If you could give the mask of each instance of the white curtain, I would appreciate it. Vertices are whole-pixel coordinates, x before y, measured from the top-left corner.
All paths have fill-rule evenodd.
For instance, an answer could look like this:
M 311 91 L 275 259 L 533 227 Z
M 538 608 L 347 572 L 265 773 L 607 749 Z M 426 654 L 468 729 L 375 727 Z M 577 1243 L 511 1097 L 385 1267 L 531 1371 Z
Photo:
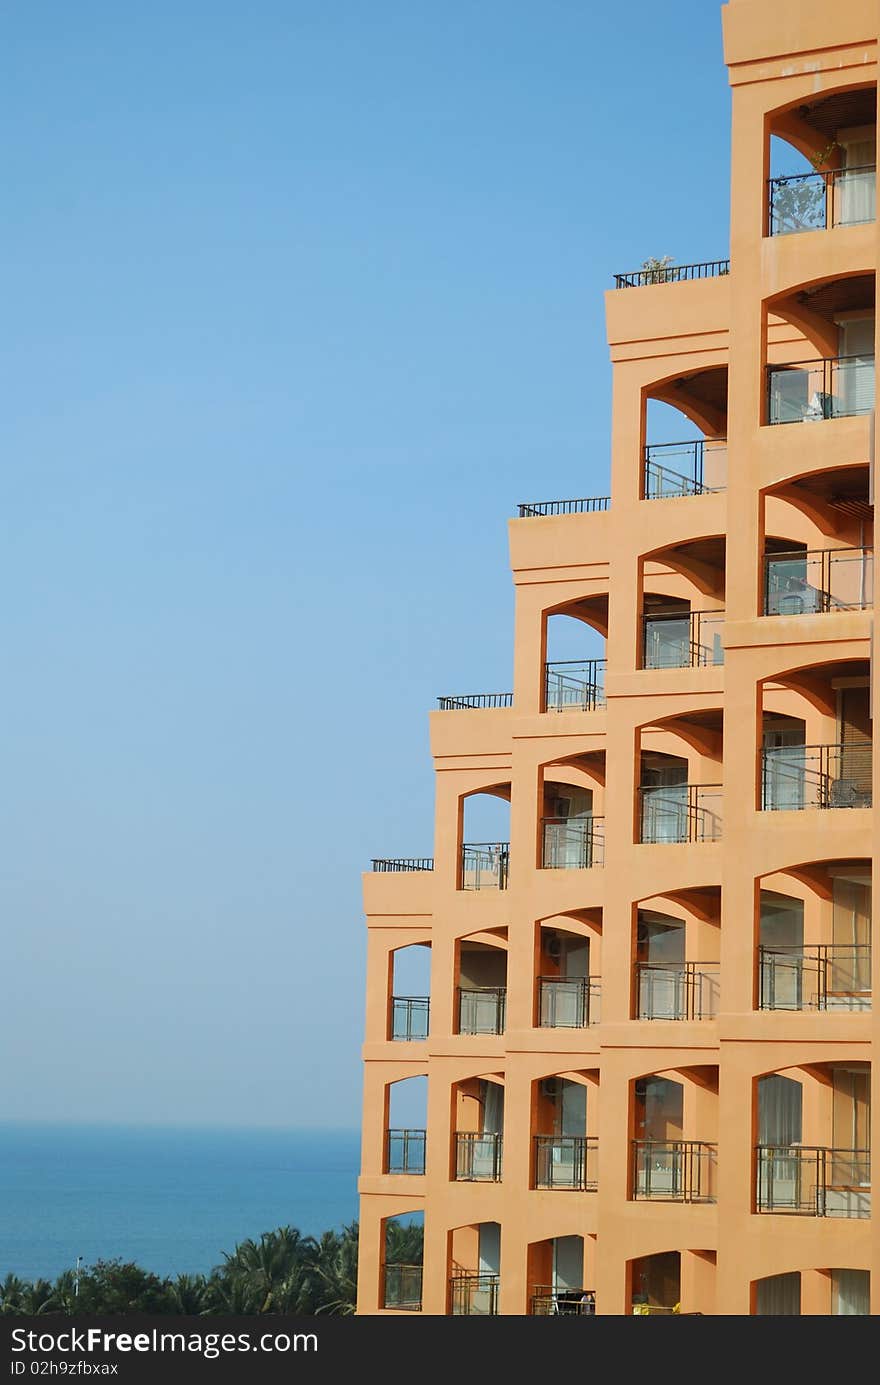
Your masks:
M 756 1287 L 756 1315 L 800 1315 L 800 1272 L 770 1276 L 759 1280 Z
M 497 1083 L 486 1081 L 485 1086 L 485 1096 L 483 1116 L 483 1133 L 503 1134 L 504 1100 L 504 1087 Z
M 870 1275 L 868 1271 L 847 1269 L 832 1270 L 832 1315 L 870 1315 Z
M 876 155 L 874 140 L 860 140 L 848 143 L 845 147 L 845 169 L 837 175 L 838 202 L 836 212 L 836 221 L 842 225 L 868 222 L 875 220 L 876 188 L 876 174 L 874 166 Z

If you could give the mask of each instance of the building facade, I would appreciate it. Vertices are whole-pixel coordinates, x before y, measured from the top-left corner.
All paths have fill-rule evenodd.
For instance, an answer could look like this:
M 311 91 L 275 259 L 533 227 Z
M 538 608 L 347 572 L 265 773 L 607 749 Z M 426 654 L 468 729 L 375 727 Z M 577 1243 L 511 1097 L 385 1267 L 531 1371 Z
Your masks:
M 430 718 L 436 785 L 434 857 L 378 860 L 364 881 L 368 958 L 358 1312 L 449 1314 L 861 1314 L 880 1311 L 880 1237 L 872 1236 L 871 1148 L 873 787 L 872 731 L 873 501 L 878 7 L 873 0 L 733 0 L 722 9 L 732 100 L 730 259 L 619 275 L 605 302 L 613 372 L 611 496 L 523 504 L 509 531 L 516 600 L 513 693 L 447 698 Z M 466 815 L 481 793 L 510 806 L 505 840 L 473 842 Z M 403 1259 L 390 1232 L 396 1218 L 424 1213 L 424 1253 Z M 428 1087 L 425 1118 L 395 1122 L 394 1097 L 412 1078 Z M 430 982 L 417 989 L 400 981 L 411 949 L 430 949 Z M 662 404 L 679 412 L 681 443 L 652 433 Z M 561 628 L 570 632 L 563 660 L 553 642 Z

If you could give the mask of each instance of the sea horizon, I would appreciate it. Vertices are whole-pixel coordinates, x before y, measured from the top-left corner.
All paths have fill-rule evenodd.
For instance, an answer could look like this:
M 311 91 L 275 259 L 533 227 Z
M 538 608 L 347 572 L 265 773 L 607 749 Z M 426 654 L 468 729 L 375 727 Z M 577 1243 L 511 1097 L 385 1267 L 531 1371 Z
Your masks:
M 74 1266 L 79 1255 L 86 1266 L 100 1259 L 132 1261 L 160 1275 L 207 1273 L 243 1240 L 287 1224 L 316 1237 L 358 1219 L 359 1130 L 211 1124 L 198 1125 L 0 1120 L 0 1280 L 10 1273 L 24 1279 L 53 1278 Z

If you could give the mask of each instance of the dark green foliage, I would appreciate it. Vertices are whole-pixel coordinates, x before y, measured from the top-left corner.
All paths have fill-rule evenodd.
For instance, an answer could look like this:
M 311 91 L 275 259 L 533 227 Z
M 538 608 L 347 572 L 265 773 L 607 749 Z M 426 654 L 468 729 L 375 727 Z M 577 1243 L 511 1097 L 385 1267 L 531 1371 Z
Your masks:
M 196 1316 L 219 1314 L 349 1315 L 355 1312 L 359 1224 L 355 1222 L 337 1231 L 327 1231 L 318 1239 L 303 1235 L 294 1227 L 283 1227 L 240 1243 L 209 1276 L 188 1274 L 164 1279 L 131 1263 L 101 1260 L 79 1272 L 65 1271 L 52 1283 L 46 1280 L 24 1281 L 9 1273 L 0 1284 L 0 1314 L 123 1314 L 136 1312 Z M 386 1263 L 416 1263 L 422 1260 L 422 1227 L 391 1222 L 386 1239 Z

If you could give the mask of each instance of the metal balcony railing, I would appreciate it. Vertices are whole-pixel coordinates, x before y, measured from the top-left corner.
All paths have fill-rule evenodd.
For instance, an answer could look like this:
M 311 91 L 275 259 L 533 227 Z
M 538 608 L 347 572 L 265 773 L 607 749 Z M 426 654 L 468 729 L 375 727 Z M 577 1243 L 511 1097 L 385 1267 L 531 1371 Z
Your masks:
M 456 1154 L 455 1181 L 499 1182 L 502 1176 L 503 1138 L 501 1134 L 488 1132 L 456 1132 L 455 1138 Z
M 511 707 L 513 702 L 513 692 L 506 693 L 486 693 L 458 696 L 442 696 L 438 698 L 439 710 L 452 710 L 498 708 L 504 708 Z
M 811 745 L 791 745 L 763 748 L 761 752 L 762 796 L 761 806 L 764 811 L 872 807 L 872 744 L 863 742 L 851 744 Z
M 727 275 L 730 271 L 730 259 L 712 261 L 678 266 L 671 265 L 614 275 L 614 288 L 637 286 L 646 286 L 659 283 L 678 282 Z
M 604 512 L 610 508 L 611 496 L 601 496 L 518 504 L 518 517 L 524 518 Z
M 813 1217 L 868 1218 L 871 1212 L 871 1182 L 870 1151 L 828 1148 L 794 1144 L 786 1146 L 757 1145 L 756 1150 L 756 1211 L 782 1213 Z
M 594 710 L 605 705 L 604 677 L 607 661 L 603 659 L 592 659 L 584 661 L 554 661 L 545 664 L 545 711 Z
M 870 546 L 819 550 L 805 550 L 765 555 L 764 615 L 786 615 L 824 613 L 839 610 L 854 610 L 867 609 L 873 607 L 873 550 Z
M 567 978 L 539 976 L 538 981 L 538 1011 L 540 1027 L 561 1028 L 583 1028 L 599 1023 L 601 988 L 600 977 L 577 977 Z
M 434 867 L 434 860 L 431 856 L 421 858 L 372 858 L 371 867 L 373 872 L 411 872 L 432 871 Z
M 644 499 L 673 498 L 717 493 L 726 490 L 727 439 L 701 439 L 687 442 L 649 445 L 645 448 L 644 484 Z
M 410 1311 L 420 1311 L 422 1304 L 422 1281 L 423 1269 L 422 1265 L 388 1264 L 384 1266 L 384 1293 L 383 1306 L 387 1309 Z
M 483 987 L 458 987 L 458 1033 L 463 1034 L 500 1034 L 504 1032 L 506 1011 L 506 986 L 487 986 Z
M 461 846 L 461 888 L 467 890 L 507 888 L 509 869 L 509 842 L 497 842 L 493 843 L 466 843 Z
M 871 949 L 870 944 L 822 944 L 797 947 L 771 947 L 760 945 L 758 951 L 758 1005 L 761 1010 L 846 1010 L 866 1010 L 872 1007 Z
M 635 966 L 637 991 L 637 1018 L 648 1020 L 698 1020 L 712 1018 L 717 1014 L 719 993 L 719 963 L 683 962 L 675 963 L 637 962 Z
M 450 1306 L 452 1315 L 497 1315 L 500 1286 L 499 1275 L 458 1273 L 450 1277 Z
M 716 1201 L 716 1180 L 717 1144 L 708 1142 L 683 1140 L 666 1142 L 635 1140 L 633 1144 L 633 1198 L 667 1201 L 711 1203 Z
M 643 668 L 648 669 L 677 668 L 723 665 L 724 657 L 721 635 L 725 617 L 724 611 L 684 611 L 674 610 L 658 611 L 643 616 Z
M 553 1190 L 595 1191 L 597 1187 L 598 1149 L 598 1138 L 567 1135 L 535 1135 L 534 1140 L 534 1176 L 536 1189 Z
M 386 1174 L 424 1175 L 425 1171 L 426 1130 L 422 1129 L 387 1129 L 386 1134 Z
M 542 819 L 542 869 L 587 869 L 604 864 L 604 817 L 591 815 L 580 817 Z
M 430 997 L 391 996 L 391 1039 L 395 1041 L 423 1041 L 428 1037 L 430 1004 Z
M 876 168 L 873 164 L 849 168 L 774 177 L 768 180 L 768 233 L 772 236 L 873 222 L 876 214 Z
M 595 1304 L 595 1291 L 579 1288 L 565 1288 L 537 1284 L 531 1297 L 531 1314 L 538 1316 L 554 1315 L 583 1316 L 594 1316 L 596 1311 Z
M 798 422 L 811 422 L 869 413 L 874 409 L 875 383 L 875 355 L 867 354 L 767 366 L 768 424 L 780 424 Z
M 681 785 L 667 786 L 644 786 L 639 789 L 640 809 L 640 843 L 678 843 L 716 841 L 722 837 L 722 785 Z

